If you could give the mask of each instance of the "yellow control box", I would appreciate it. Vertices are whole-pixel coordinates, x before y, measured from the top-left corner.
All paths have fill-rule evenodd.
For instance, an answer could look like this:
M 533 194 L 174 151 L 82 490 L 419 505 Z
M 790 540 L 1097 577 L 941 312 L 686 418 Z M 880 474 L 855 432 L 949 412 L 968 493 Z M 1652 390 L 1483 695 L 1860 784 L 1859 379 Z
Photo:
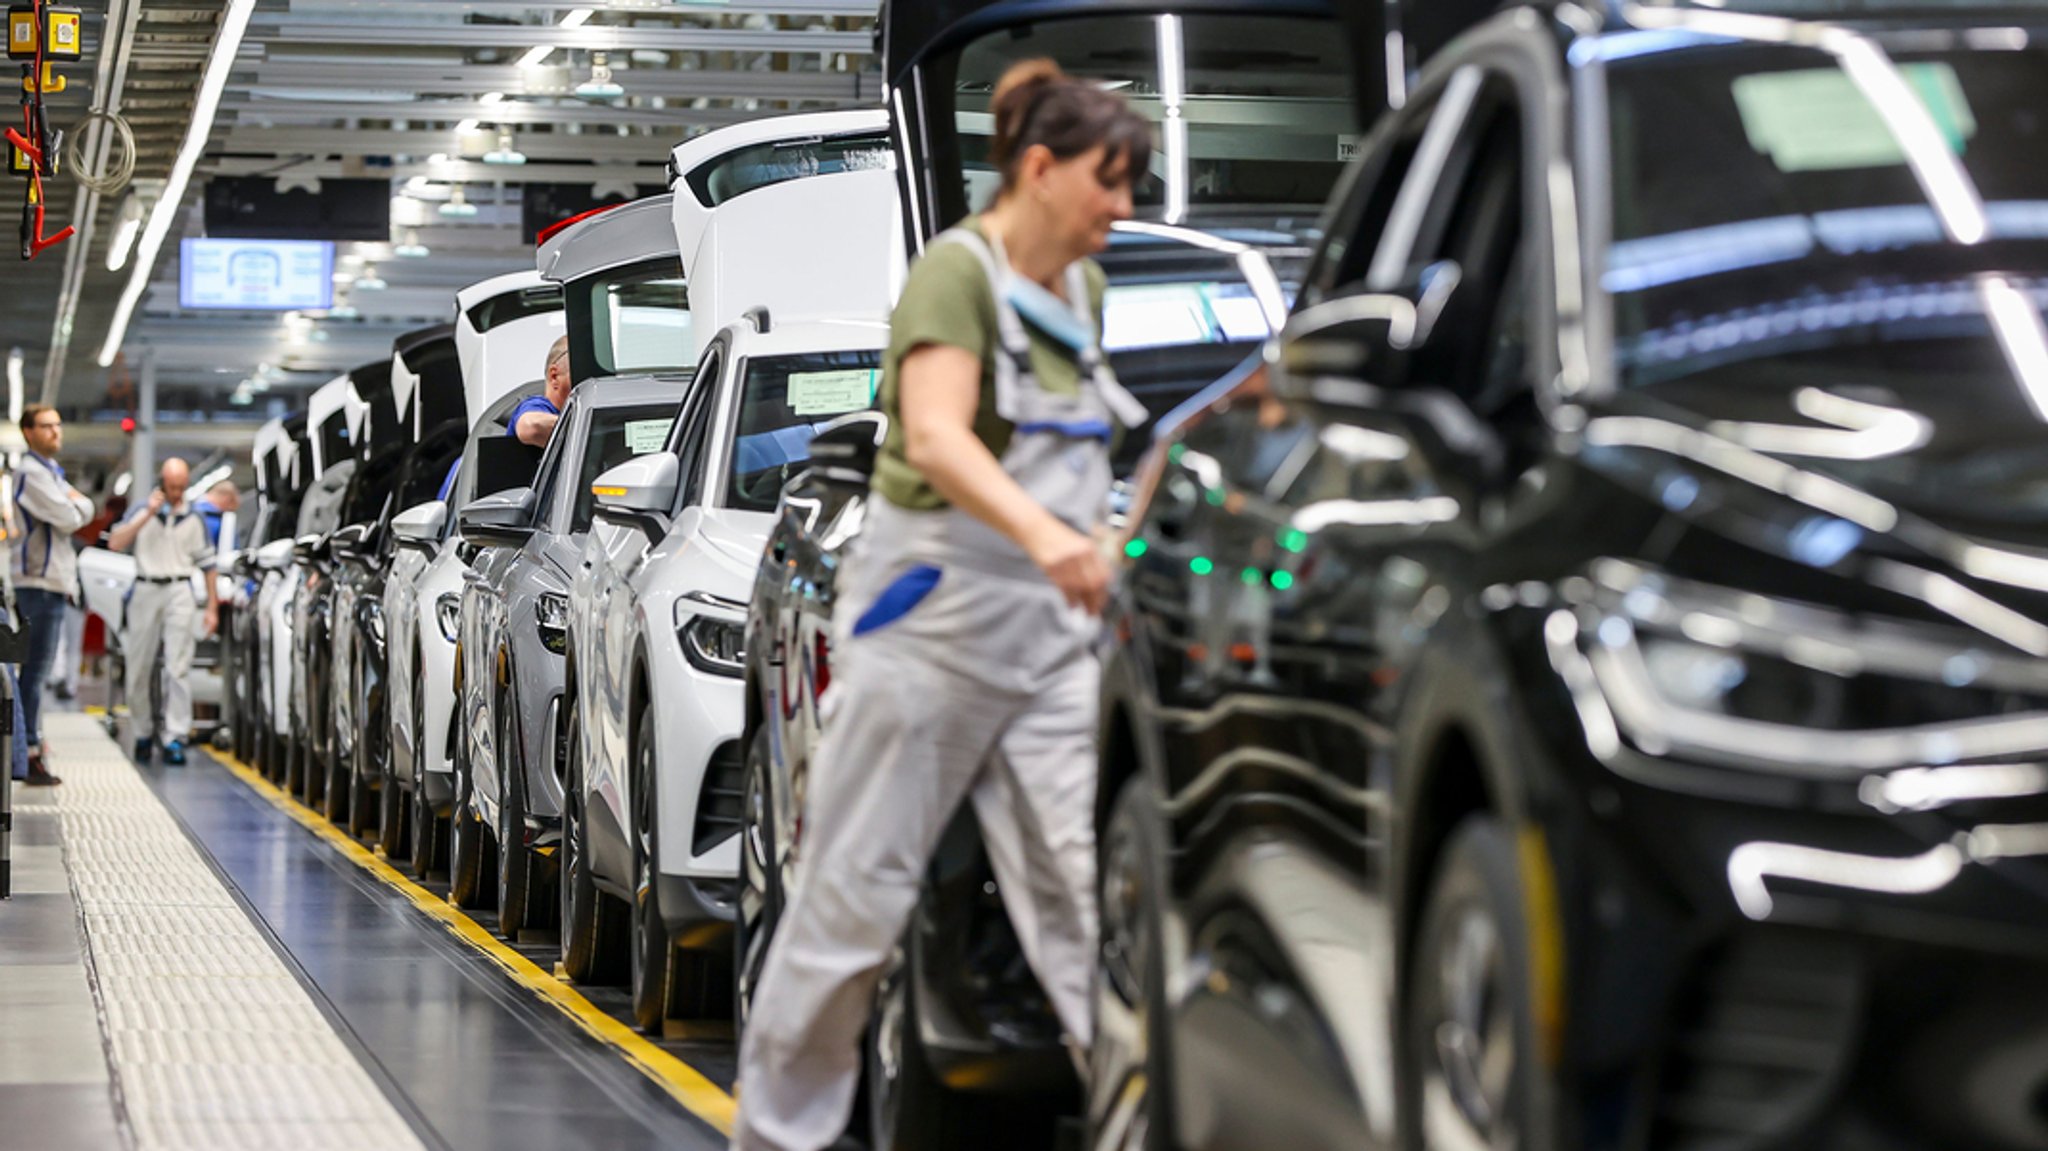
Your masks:
M 82 59 L 82 13 L 73 9 L 57 9 L 45 7 L 44 12 L 45 36 L 44 59 L 65 62 L 74 62 Z
M 34 60 L 37 55 L 37 24 L 34 10 L 27 6 L 9 7 L 7 14 L 7 55 L 10 60 Z

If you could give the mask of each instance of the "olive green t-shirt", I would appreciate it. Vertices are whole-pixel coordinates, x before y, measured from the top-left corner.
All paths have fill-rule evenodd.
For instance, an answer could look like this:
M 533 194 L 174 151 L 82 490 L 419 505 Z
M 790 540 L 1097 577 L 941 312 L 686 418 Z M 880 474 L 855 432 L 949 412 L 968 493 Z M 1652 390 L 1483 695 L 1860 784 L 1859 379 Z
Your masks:
M 879 405 L 889 420 L 887 435 L 876 463 L 871 489 L 901 507 L 916 510 L 938 509 L 948 504 L 907 461 L 899 404 L 899 370 L 902 360 L 921 345 L 941 345 L 964 349 L 982 360 L 980 399 L 974 423 L 975 433 L 999 459 L 1007 449 L 1015 425 L 996 414 L 995 355 L 999 344 L 995 299 L 983 264 L 975 253 L 961 244 L 933 244 L 911 269 L 891 319 L 890 339 L 884 359 Z M 1025 322 L 1031 346 L 1031 363 L 1040 385 L 1050 393 L 1075 394 L 1079 389 L 1079 366 L 1070 349 Z M 1083 261 L 1090 308 L 1099 334 L 1107 276 L 1093 261 Z M 965 222 L 965 227 L 983 235 L 978 216 Z

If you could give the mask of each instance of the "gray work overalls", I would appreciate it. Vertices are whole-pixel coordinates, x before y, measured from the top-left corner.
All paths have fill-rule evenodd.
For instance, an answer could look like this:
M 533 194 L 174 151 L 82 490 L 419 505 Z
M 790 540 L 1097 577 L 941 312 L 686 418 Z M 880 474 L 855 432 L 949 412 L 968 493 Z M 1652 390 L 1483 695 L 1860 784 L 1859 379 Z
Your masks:
M 749 1151 L 818 1151 L 844 1132 L 859 1072 L 859 1046 L 882 970 L 906 925 L 935 844 L 963 799 L 971 800 L 1021 945 L 1072 1041 L 1086 1046 L 1091 1030 L 1090 988 L 1096 938 L 1094 804 L 1099 667 L 1091 647 L 1098 623 L 1073 606 L 1015 543 L 958 508 L 913 512 L 874 495 L 840 579 L 834 623 L 836 675 L 821 704 L 826 723 L 808 783 L 801 862 L 791 898 L 767 957 L 740 1053 L 741 1115 L 732 1146 Z M 1010 295 L 1010 267 L 999 246 L 958 228 L 934 242 L 965 244 L 980 257 L 995 296 L 1000 342 L 995 357 L 997 411 L 1016 428 L 1001 461 L 1006 472 L 1047 509 L 1084 534 L 1101 522 L 1109 492 L 1112 424 L 1137 425 L 1146 410 L 1119 386 L 1103 361 L 1082 267 L 1069 268 L 1065 298 L 1090 338 L 1079 351 L 1078 394 L 1049 394 L 1031 372 L 1029 337 Z

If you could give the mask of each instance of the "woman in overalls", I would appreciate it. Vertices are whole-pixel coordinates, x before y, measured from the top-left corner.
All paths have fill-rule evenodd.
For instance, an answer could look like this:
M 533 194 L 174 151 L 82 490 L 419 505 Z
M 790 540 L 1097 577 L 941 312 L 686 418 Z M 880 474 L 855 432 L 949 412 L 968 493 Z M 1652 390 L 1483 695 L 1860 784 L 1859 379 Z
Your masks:
M 739 1119 L 732 1146 L 747 1151 L 819 1151 L 845 1131 L 859 1073 L 859 1046 L 883 966 L 905 927 L 936 842 L 962 800 L 971 800 L 1022 946 L 1073 1044 L 1085 1048 L 1091 1033 L 1089 990 L 1096 941 L 1094 804 L 1099 667 L 1090 648 L 1108 591 L 1109 568 L 1094 538 L 1111 484 L 1110 445 L 1117 428 L 1138 425 L 1146 413 L 1113 379 L 1099 345 L 1105 276 L 1088 257 L 1106 247 L 1112 224 L 1131 215 L 1132 187 L 1150 161 L 1151 126 L 1114 94 L 1064 75 L 1048 60 L 1014 65 L 995 89 L 992 159 L 1002 181 L 988 210 L 937 238 L 911 271 L 894 315 L 879 404 L 890 419 L 863 525 L 838 585 L 834 683 L 821 701 L 826 721 L 806 795 L 804 862 L 770 948 L 741 1047 Z

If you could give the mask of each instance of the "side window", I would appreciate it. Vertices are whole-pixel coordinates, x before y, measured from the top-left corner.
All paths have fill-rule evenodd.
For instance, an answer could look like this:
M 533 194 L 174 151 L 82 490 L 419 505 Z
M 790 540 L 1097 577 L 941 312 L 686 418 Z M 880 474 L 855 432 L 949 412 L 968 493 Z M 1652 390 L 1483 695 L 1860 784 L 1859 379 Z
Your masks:
M 560 476 L 564 469 L 563 460 L 570 438 L 567 426 L 572 416 L 572 411 L 565 410 L 561 423 L 547 445 L 535 476 L 533 486 L 536 496 L 534 504 L 536 525 L 543 524 L 553 519 L 553 506 Z
M 1396 128 L 1379 150 L 1362 161 L 1346 179 L 1339 206 L 1325 228 L 1326 240 L 1306 278 L 1301 305 L 1311 305 L 1338 296 L 1363 282 L 1378 239 L 1384 231 L 1396 197 L 1412 165 L 1435 100 L 1414 102 L 1397 115 Z
M 677 422 L 677 437 L 675 449 L 680 461 L 677 511 L 702 502 L 704 485 L 704 458 L 708 433 L 720 388 L 724 351 L 722 344 L 711 349 L 701 361 L 693 380 L 692 395 Z

